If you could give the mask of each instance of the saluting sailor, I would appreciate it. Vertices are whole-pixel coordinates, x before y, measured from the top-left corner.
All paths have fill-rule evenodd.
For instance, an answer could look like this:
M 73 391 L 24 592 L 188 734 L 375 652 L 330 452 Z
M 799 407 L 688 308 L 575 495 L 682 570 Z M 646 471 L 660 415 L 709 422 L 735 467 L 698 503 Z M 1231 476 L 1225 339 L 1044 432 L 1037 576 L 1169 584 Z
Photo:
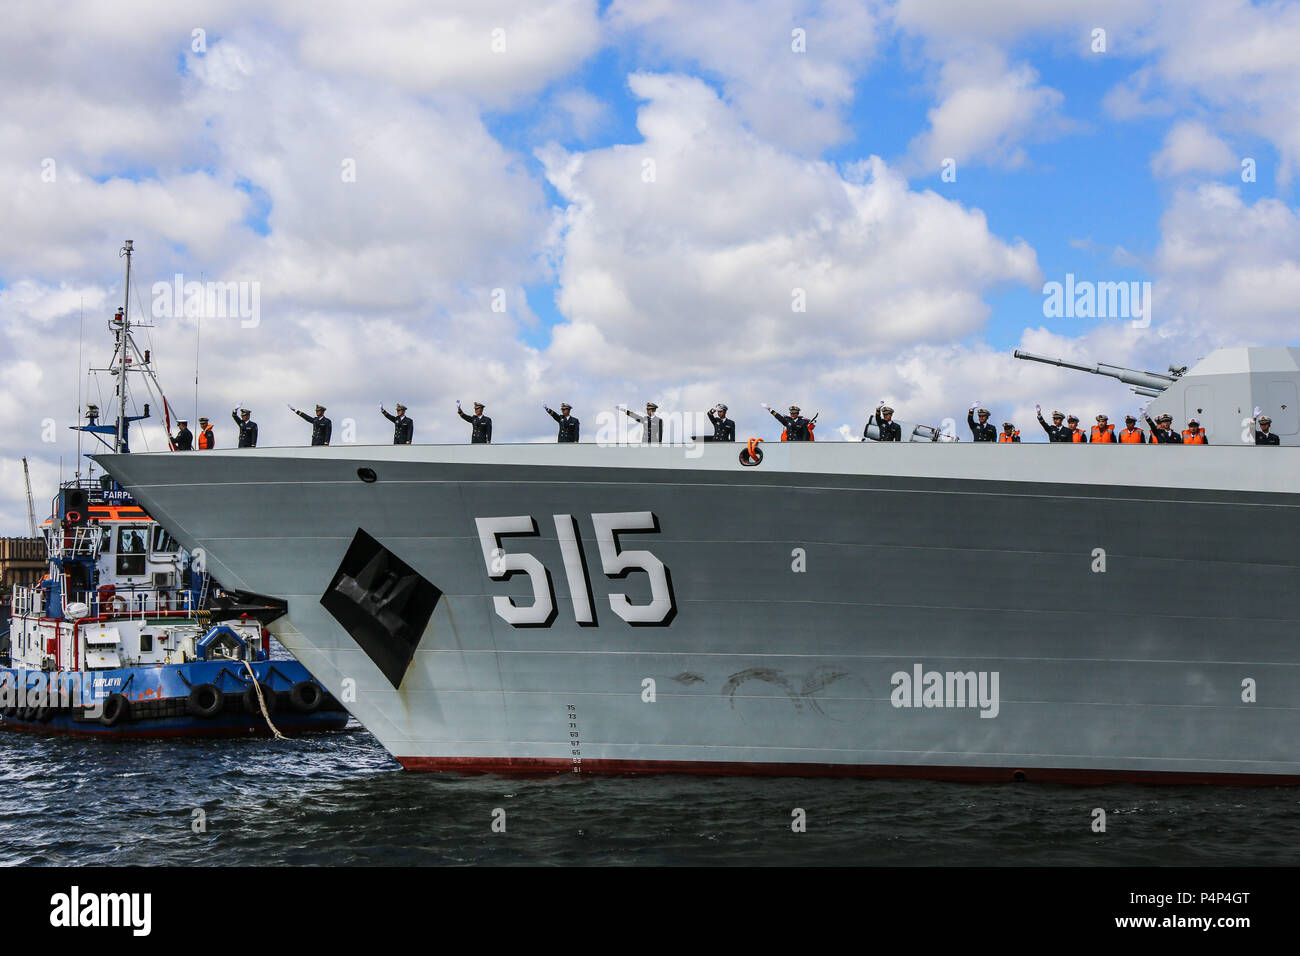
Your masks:
M 801 410 L 799 406 L 795 405 L 789 406 L 789 416 L 782 415 L 773 409 L 766 403 L 761 403 L 764 408 L 785 427 L 785 436 L 783 440 L 794 442 L 811 440 L 810 426 L 811 422 L 800 414 Z
M 304 420 L 312 424 L 312 433 L 311 446 L 329 446 L 332 432 L 332 422 L 324 416 L 325 406 L 319 404 L 315 405 L 315 417 L 311 416 L 289 404 L 289 409 Z
M 1049 437 L 1049 442 L 1067 442 L 1071 440 L 1064 427 L 1064 414 L 1058 410 L 1053 411 L 1052 416 L 1053 425 L 1048 425 L 1041 414 L 1041 405 L 1035 405 L 1038 421 Z
M 492 429 L 492 419 L 482 414 L 485 407 L 481 402 L 473 402 L 474 415 L 470 416 L 464 413 L 459 400 L 457 400 L 457 415 L 472 425 L 471 443 L 480 444 L 491 443 Z
M 974 442 L 995 442 L 997 438 L 997 430 L 988 420 L 990 413 L 988 409 L 979 407 L 979 402 L 974 402 L 968 410 L 968 425 L 972 432 Z M 978 414 L 979 422 L 977 426 L 973 416 Z
M 646 415 L 643 416 L 630 410 L 626 405 L 618 405 L 619 410 L 623 411 L 630 417 L 642 424 L 642 443 L 662 443 L 662 432 L 663 420 L 656 416 L 657 404 L 653 402 L 646 402 Z
M 238 428 L 238 448 L 255 447 L 257 443 L 258 425 L 250 419 L 251 414 L 250 410 L 237 405 L 232 412 L 232 417 Z
M 727 417 L 727 406 L 720 403 L 706 413 L 714 428 L 713 437 L 704 439 L 718 442 L 735 442 L 735 422 Z
M 393 444 L 411 444 L 413 439 L 413 420 L 406 415 L 406 406 L 400 402 L 395 405 L 396 415 L 388 413 L 381 402 L 379 408 L 384 417 L 394 424 L 394 435 Z
M 557 443 L 575 443 L 579 442 L 580 424 L 578 419 L 570 414 L 572 406 L 567 403 L 561 403 L 559 414 L 543 403 L 544 409 L 559 425 Z
M 874 422 L 878 429 L 879 441 L 888 442 L 901 442 L 901 426 L 897 423 L 892 421 L 893 409 L 885 404 L 883 398 L 876 409 L 874 416 L 869 417 L 868 427 Z M 867 437 L 867 429 L 864 428 L 864 441 Z

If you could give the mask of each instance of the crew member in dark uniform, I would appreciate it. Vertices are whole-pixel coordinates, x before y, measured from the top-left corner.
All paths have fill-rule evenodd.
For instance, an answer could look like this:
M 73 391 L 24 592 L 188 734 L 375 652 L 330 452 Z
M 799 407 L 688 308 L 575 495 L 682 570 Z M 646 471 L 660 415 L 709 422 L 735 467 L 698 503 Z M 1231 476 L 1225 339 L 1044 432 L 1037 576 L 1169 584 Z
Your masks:
M 621 405 L 617 407 L 630 417 L 638 421 L 643 426 L 642 443 L 662 443 L 663 420 L 655 415 L 658 405 L 653 402 L 646 402 L 646 415 L 642 416 Z
M 996 429 L 988 420 L 990 412 L 984 408 L 978 408 L 978 403 L 973 403 L 968 411 L 968 425 L 972 432 L 974 442 L 997 442 L 997 433 Z M 974 419 L 977 407 L 979 421 L 978 426 Z
M 579 439 L 580 423 L 578 419 L 570 415 L 571 407 L 568 403 L 562 403 L 558 413 L 554 411 L 548 406 L 543 403 L 543 408 L 559 424 L 557 443 L 577 443 Z
M 714 428 L 713 437 L 706 436 L 704 440 L 719 442 L 735 442 L 735 422 L 726 417 L 727 406 L 721 403 L 707 412 L 708 417 Z
M 1151 431 L 1151 443 L 1160 444 L 1182 444 L 1182 437 L 1172 429 L 1172 416 L 1164 413 L 1156 421 L 1152 421 L 1149 416 L 1144 416 Z
M 1064 427 L 1064 414 L 1057 410 L 1052 413 L 1053 425 L 1048 425 L 1041 415 L 1041 405 L 1036 405 L 1037 420 L 1049 437 L 1049 442 L 1070 441 L 1068 434 L 1063 437 Z
M 396 404 L 396 415 L 388 413 L 381 402 L 379 408 L 384 417 L 394 424 L 394 435 L 393 444 L 411 444 L 413 437 L 413 421 L 406 414 L 406 406 L 401 403 Z
M 173 439 L 176 451 L 193 450 L 193 436 L 187 425 L 187 420 L 178 420 L 179 429 Z
M 256 447 L 257 442 L 258 428 L 257 424 L 250 419 L 251 413 L 248 409 L 237 406 L 232 412 L 232 418 L 235 422 L 239 431 L 238 442 L 238 448 L 247 448 Z
M 799 406 L 793 405 L 789 406 L 789 416 L 782 415 L 774 410 L 764 402 L 763 406 L 786 428 L 786 441 L 810 441 L 809 420 L 801 416 Z
M 291 405 L 288 406 L 295 414 L 312 424 L 312 433 L 311 446 L 329 446 L 332 430 L 332 422 L 324 416 L 325 406 L 318 404 L 315 407 L 315 416 L 310 416 L 306 413 L 297 409 Z
M 491 443 L 492 429 L 492 419 L 482 414 L 485 407 L 481 402 L 473 402 L 474 416 L 464 414 L 458 399 L 457 404 L 457 412 L 460 417 L 472 425 L 471 443 L 481 444 Z
M 882 402 L 877 408 L 873 416 L 869 417 L 868 427 L 874 423 L 878 427 L 879 441 L 888 442 L 901 442 L 901 426 L 897 423 L 892 421 L 893 409 Z M 864 427 L 864 440 L 867 436 L 867 429 Z
M 1256 420 L 1257 422 L 1257 427 L 1255 431 L 1255 445 L 1267 445 L 1280 446 L 1280 439 L 1278 435 L 1271 433 L 1271 418 L 1267 416 L 1258 416 Z

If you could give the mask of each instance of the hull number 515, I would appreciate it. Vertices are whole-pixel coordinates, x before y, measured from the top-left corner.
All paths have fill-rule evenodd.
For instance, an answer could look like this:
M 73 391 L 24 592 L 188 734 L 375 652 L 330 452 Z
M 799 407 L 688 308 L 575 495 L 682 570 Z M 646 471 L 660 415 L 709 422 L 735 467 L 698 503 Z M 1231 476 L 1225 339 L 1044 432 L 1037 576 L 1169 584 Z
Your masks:
M 609 593 L 609 608 L 622 620 L 633 625 L 669 625 L 676 612 L 670 573 L 661 561 L 647 550 L 620 550 L 617 536 L 621 533 L 657 533 L 660 525 L 654 512 L 639 512 L 595 513 L 591 515 L 604 575 L 621 580 L 634 570 L 647 573 L 651 589 L 650 603 L 634 604 L 624 592 Z M 506 552 L 502 538 L 539 535 L 536 519 L 530 515 L 475 518 L 485 567 L 491 580 L 505 580 L 520 572 L 529 576 L 534 597 L 531 605 L 516 605 L 511 597 L 497 595 L 493 599 L 496 614 L 515 627 L 550 627 L 557 615 L 553 584 L 548 570 L 535 555 L 525 552 Z M 573 515 L 556 514 L 553 519 L 576 623 L 588 627 L 597 624 L 588 571 Z

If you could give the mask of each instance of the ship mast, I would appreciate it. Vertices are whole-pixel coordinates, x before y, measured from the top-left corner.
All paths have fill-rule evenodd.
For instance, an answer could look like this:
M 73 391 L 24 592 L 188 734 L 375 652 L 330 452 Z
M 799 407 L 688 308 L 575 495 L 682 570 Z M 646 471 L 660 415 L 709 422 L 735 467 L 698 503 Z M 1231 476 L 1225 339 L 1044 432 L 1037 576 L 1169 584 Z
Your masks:
M 133 249 L 133 240 L 126 239 L 122 252 L 126 259 L 126 276 L 122 322 L 119 341 L 121 345 L 119 359 L 119 407 L 116 426 L 115 451 L 121 453 L 124 449 L 124 431 L 126 427 L 127 401 L 127 373 L 129 333 L 130 329 L 129 308 L 131 260 Z

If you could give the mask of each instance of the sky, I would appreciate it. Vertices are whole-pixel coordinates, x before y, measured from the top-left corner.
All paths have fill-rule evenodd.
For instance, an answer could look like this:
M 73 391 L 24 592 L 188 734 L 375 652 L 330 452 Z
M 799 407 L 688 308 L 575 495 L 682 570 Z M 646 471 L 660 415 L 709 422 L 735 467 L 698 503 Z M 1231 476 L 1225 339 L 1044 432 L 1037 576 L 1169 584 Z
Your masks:
M 79 458 L 74 424 L 84 401 L 107 403 L 108 321 L 124 300 L 123 239 L 135 242 L 130 306 L 170 404 L 183 418 L 212 417 L 219 448 L 234 444 L 233 406 L 251 407 L 262 445 L 306 444 L 311 430 L 285 407 L 325 404 L 338 441 L 390 442 L 379 405 L 407 404 L 418 442 L 469 441 L 454 403 L 486 402 L 496 441 L 553 441 L 555 428 L 540 406 L 571 402 L 588 439 L 616 407 L 655 401 L 670 416 L 727 403 L 740 438 L 780 434 L 759 403 L 819 413 L 818 440 L 855 439 L 882 398 L 907 422 L 958 422 L 976 400 L 1038 440 L 1034 404 L 1116 419 L 1141 401 L 1117 381 L 1014 360 L 1013 349 L 1161 371 L 1229 345 L 1292 345 L 1299 298 L 1300 4 L 1223 0 L 1030 0 L 853 2 L 792 0 L 480 0 L 131 2 L 9 6 L 0 51 L 0 533 L 26 533 L 22 457 L 29 458 L 38 517 Z M 1063 283 L 1135 283 L 1146 314 L 1059 315 L 1045 290 Z M 172 301 L 176 278 L 235 291 L 237 309 Z M 154 423 L 134 437 L 133 450 L 166 446 Z

